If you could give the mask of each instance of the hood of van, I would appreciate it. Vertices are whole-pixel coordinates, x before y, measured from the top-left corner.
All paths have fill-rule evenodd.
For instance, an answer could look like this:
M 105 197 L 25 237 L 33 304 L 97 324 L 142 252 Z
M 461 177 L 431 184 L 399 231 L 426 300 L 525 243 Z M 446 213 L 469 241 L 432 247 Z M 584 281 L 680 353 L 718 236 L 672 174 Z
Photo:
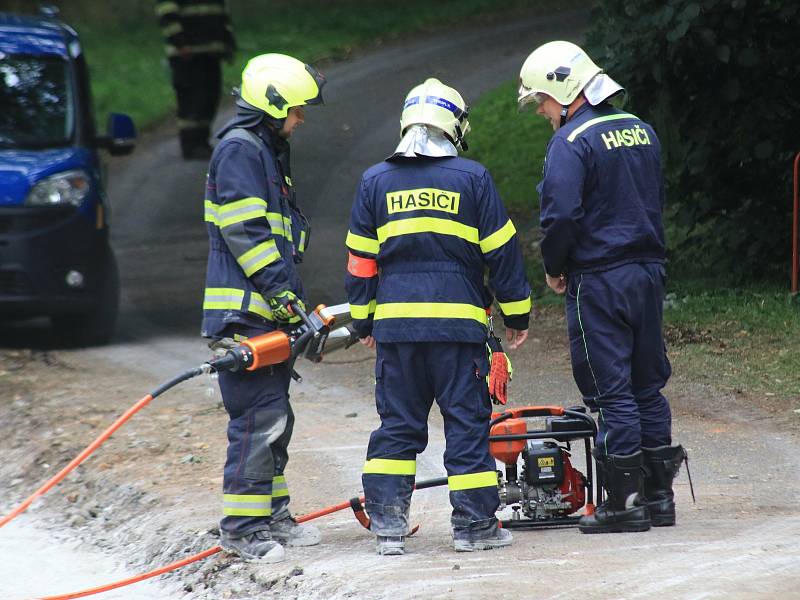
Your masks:
M 82 148 L 63 148 L 44 150 L 12 150 L 0 149 L 0 206 L 9 206 L 22 205 L 31 189 L 36 183 L 52 175 L 62 171 L 81 168 L 90 171 L 92 162 L 89 151 Z

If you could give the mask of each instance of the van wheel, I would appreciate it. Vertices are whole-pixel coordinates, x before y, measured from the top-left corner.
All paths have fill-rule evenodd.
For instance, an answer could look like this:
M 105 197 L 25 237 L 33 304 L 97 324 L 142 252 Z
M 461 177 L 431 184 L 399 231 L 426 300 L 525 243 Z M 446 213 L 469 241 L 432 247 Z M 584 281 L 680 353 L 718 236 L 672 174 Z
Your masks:
M 92 311 L 85 314 L 58 316 L 51 319 L 57 337 L 60 342 L 68 346 L 86 346 L 103 345 L 109 342 L 113 334 L 119 308 L 120 292 L 119 275 L 116 261 L 112 252 L 109 252 L 109 256 L 102 275 L 101 291 L 99 295 L 100 301 Z

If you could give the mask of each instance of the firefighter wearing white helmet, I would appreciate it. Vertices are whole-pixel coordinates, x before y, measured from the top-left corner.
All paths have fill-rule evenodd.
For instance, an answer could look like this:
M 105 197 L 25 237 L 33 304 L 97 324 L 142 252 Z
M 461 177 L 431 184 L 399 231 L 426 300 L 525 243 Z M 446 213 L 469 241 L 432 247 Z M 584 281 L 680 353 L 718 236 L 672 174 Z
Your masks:
M 685 455 L 683 447 L 672 444 L 670 407 L 662 392 L 672 371 L 665 353 L 662 330 L 665 248 L 662 218 L 664 192 L 659 139 L 651 126 L 635 116 L 616 108 L 608 101 L 622 92 L 622 87 L 602 71 L 579 46 L 565 41 L 553 41 L 534 50 L 520 69 L 519 108 L 535 103 L 537 113 L 552 122 L 554 132 L 546 151 L 543 179 L 537 188 L 540 199 L 541 248 L 548 286 L 560 295 L 566 293 L 566 310 L 574 379 L 587 405 L 600 416 L 594 453 L 608 498 L 591 515 L 580 518 L 579 527 L 584 534 L 644 530 L 652 526 L 675 525 L 675 508 L 672 482 Z
M 303 286 L 296 265 L 301 262 L 309 239 L 309 225 L 297 202 L 289 163 L 289 139 L 304 120 L 304 106 L 322 103 L 323 76 L 312 67 L 292 57 L 279 54 L 265 54 L 251 59 L 244 69 L 237 101 L 237 114 L 222 128 L 209 165 L 205 195 L 205 218 L 210 242 L 203 310 L 202 336 L 210 339 L 211 348 L 222 350 L 247 338 L 277 329 L 297 320 L 291 309 L 293 303 L 304 307 Z M 227 431 L 229 442 L 223 480 L 223 517 L 220 524 L 222 548 L 247 560 L 274 562 L 284 559 L 283 545 L 311 545 L 319 542 L 320 534 L 314 526 L 297 524 L 289 511 L 289 489 L 284 475 L 294 418 L 287 394 L 293 369 L 286 362 L 272 368 L 251 372 L 225 372 L 219 374 L 219 384 L 229 421 Z
M 469 551 L 507 546 L 513 541 L 510 532 L 499 528 L 495 513 L 499 504 L 495 463 L 488 450 L 488 421 L 492 410 L 487 385 L 487 306 L 496 298 L 506 326 L 510 349 L 516 349 L 526 338 L 531 307 L 530 294 L 518 238 L 488 171 L 480 163 L 457 156 L 469 128 L 466 102 L 457 91 L 432 78 L 413 88 L 406 97 L 401 115 L 401 140 L 392 155 L 364 172 L 351 213 L 350 229 L 345 242 L 349 251 L 346 285 L 354 326 L 365 345 L 376 348 L 376 398 L 382 424 L 370 437 L 362 480 L 372 531 L 377 537 L 377 552 L 382 555 L 404 554 L 417 455 L 426 448 L 428 415 L 435 398 L 444 417 L 447 449 L 444 460 L 449 477 L 454 550 Z M 484 272 L 488 272 L 490 289 L 484 285 Z

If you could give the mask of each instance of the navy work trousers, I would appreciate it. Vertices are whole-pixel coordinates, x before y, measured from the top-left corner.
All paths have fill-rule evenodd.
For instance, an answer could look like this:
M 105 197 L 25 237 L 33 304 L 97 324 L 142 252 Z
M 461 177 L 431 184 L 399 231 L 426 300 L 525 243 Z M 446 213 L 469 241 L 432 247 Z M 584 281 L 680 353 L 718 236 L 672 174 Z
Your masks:
M 585 402 L 593 411 L 599 412 L 597 447 L 606 455 L 629 455 L 642 448 L 671 444 L 671 414 L 668 402 L 661 392 L 671 374 L 671 367 L 666 355 L 662 327 L 665 275 L 663 265 L 656 263 L 631 263 L 604 271 L 572 275 L 568 279 L 566 306 L 573 374 Z
M 223 480 L 224 514 L 220 527 L 233 537 L 240 537 L 256 531 L 268 529 L 272 518 L 286 512 L 289 498 L 283 474 L 288 458 L 287 450 L 293 430 L 294 416 L 289 401 L 290 367 L 285 363 L 271 367 L 254 371 L 223 372 L 219 373 L 219 384 L 224 404 L 230 418 L 227 431 L 229 442 Z
M 428 416 L 435 398 L 443 415 L 446 444 L 444 463 L 449 477 L 452 512 L 451 522 L 456 538 L 496 526 L 495 513 L 499 506 L 494 460 L 490 454 L 488 442 L 491 405 L 485 380 L 488 370 L 486 344 L 443 342 L 414 342 L 410 343 L 378 343 L 376 363 L 376 404 L 382 425 L 370 435 L 366 463 L 373 459 L 412 461 L 426 448 L 428 440 Z M 372 531 L 379 535 L 404 535 L 408 533 L 408 514 L 415 474 L 367 473 L 366 468 L 362 478 L 367 510 L 372 520 Z

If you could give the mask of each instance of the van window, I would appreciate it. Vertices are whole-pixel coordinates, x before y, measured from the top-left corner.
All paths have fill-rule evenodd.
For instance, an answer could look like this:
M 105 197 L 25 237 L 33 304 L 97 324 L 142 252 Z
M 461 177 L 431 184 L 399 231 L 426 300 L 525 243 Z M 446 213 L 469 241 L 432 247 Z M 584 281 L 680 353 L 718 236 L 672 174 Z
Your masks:
M 38 56 L 6 55 L 0 63 L 0 147 L 30 149 L 67 146 L 73 138 L 75 125 L 74 86 L 70 76 L 71 72 L 69 62 L 57 56 Z

